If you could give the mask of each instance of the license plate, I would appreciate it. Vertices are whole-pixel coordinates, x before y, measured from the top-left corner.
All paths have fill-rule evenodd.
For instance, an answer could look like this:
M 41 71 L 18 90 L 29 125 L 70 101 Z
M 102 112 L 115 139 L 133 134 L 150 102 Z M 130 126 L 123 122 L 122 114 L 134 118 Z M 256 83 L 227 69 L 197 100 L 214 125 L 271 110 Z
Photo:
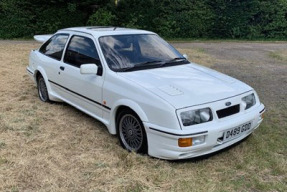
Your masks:
M 241 125 L 234 128 L 228 130 L 224 132 L 224 142 L 238 137 L 244 133 L 250 130 L 251 128 L 251 122 L 247 122 L 247 123 Z

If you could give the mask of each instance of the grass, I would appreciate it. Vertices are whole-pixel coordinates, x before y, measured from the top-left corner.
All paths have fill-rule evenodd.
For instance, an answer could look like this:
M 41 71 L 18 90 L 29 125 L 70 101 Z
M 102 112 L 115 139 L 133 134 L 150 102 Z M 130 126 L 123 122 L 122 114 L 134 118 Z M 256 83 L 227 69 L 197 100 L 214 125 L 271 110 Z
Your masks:
M 287 154 L 287 126 L 286 122 L 287 112 L 286 103 L 276 104 L 267 112 L 265 121 L 258 130 L 243 142 L 217 154 L 200 159 L 180 161 L 165 161 L 128 152 L 122 149 L 116 137 L 109 134 L 103 124 L 68 105 L 59 103 L 49 104 L 40 102 L 37 95 L 36 87 L 28 77 L 25 68 L 28 62 L 28 56 L 31 49 L 39 47 L 39 44 L 32 42 L 0 42 L 0 100 L 0 191 L 287 191 L 287 162 L 286 158 Z M 187 53 L 192 60 L 210 67 L 216 59 L 202 49 L 191 48 L 179 50 L 183 53 Z M 272 104 L 264 103 L 268 106 Z
M 199 63 L 205 66 L 210 67 L 214 64 L 214 58 L 213 58 L 205 52 L 205 50 L 201 48 L 194 48 L 186 49 L 178 48 L 179 51 L 183 54 L 187 54 L 188 56 L 188 58 L 192 59 L 192 62 L 197 63 Z
M 287 50 L 279 50 L 281 51 L 276 51 L 270 52 L 269 56 L 272 58 L 277 59 L 275 60 L 283 61 L 286 65 L 287 63 Z

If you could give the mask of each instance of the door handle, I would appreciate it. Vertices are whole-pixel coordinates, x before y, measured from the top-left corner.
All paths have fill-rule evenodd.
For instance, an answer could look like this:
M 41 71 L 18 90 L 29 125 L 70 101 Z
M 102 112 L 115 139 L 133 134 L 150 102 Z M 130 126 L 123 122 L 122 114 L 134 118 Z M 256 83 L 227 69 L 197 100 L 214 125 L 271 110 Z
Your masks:
M 66 67 L 61 66 L 60 65 L 60 68 L 63 72 L 65 68 Z

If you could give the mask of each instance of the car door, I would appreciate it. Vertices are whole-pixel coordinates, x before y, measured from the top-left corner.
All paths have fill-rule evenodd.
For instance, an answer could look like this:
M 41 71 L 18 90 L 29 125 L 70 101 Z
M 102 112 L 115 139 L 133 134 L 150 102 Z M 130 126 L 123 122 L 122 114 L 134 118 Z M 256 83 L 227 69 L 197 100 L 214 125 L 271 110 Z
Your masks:
M 57 34 L 53 36 L 39 48 L 39 58 L 41 65 L 43 68 L 47 76 L 47 81 L 51 82 L 55 82 L 59 81 L 58 70 L 62 63 L 61 60 L 63 53 L 63 51 L 69 37 L 69 34 L 64 34 L 60 33 L 62 34 Z M 50 84 L 51 86 L 51 90 L 56 93 L 58 93 L 58 90 L 55 84 Z
M 104 79 L 103 74 L 102 67 L 96 47 L 92 37 L 85 35 L 73 35 L 70 39 L 65 52 L 63 62 L 59 69 L 59 76 L 58 85 L 61 89 L 60 95 L 64 98 L 71 104 L 92 115 L 101 118 L 102 116 L 102 110 L 106 108 L 102 101 L 102 88 Z M 98 67 L 98 74 L 80 74 L 80 66 L 83 64 L 96 64 Z

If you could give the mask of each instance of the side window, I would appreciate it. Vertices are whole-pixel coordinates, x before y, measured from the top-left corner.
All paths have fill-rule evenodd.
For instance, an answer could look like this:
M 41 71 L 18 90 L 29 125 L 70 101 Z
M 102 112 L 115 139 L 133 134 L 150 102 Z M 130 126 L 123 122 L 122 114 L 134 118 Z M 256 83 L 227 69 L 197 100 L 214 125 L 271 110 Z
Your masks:
M 92 39 L 86 37 L 80 36 L 73 36 L 70 41 L 66 50 L 66 52 L 64 58 L 64 62 L 65 62 L 72 65 L 76 67 L 80 67 L 82 63 L 83 64 L 93 63 L 99 66 L 100 62 L 98 54 L 94 43 Z
M 62 60 L 61 59 L 65 45 L 67 41 L 69 35 L 67 34 L 58 34 L 56 35 L 55 35 L 51 38 L 44 44 L 41 47 L 39 51 L 44 54 L 55 59 L 60 60 Z

